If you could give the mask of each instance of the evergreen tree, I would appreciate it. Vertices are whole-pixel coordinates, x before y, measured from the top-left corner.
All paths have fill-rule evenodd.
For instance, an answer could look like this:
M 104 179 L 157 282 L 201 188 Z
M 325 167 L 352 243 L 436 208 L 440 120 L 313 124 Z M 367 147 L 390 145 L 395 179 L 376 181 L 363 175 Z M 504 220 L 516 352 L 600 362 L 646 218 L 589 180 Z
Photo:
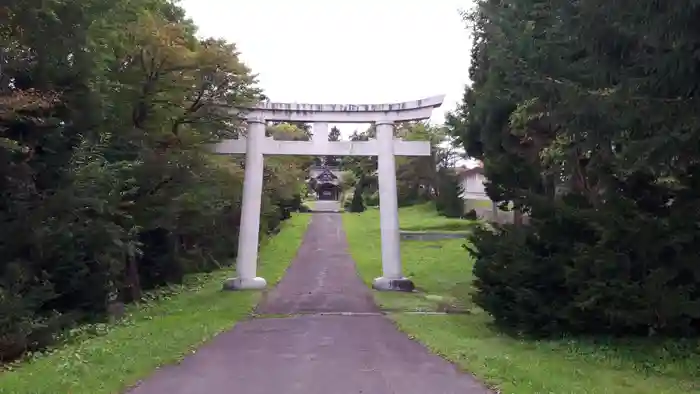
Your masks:
M 471 156 L 483 160 L 487 195 L 500 205 L 511 205 L 530 216 L 528 226 L 508 225 L 475 231 L 473 242 L 476 303 L 493 315 L 498 324 L 535 334 L 586 333 L 700 335 L 700 279 L 687 273 L 696 272 L 700 233 L 695 225 L 700 221 L 700 119 L 697 112 L 700 88 L 699 62 L 693 51 L 700 46 L 696 20 L 700 6 L 692 1 L 656 2 L 627 0 L 595 3 L 560 0 L 480 0 L 473 13 L 465 16 L 475 35 L 470 72 L 471 85 L 465 90 L 463 103 L 448 119 L 449 130 Z
M 442 169 L 438 172 L 439 180 L 439 186 L 438 195 L 436 201 L 436 208 L 441 215 L 452 218 L 458 218 L 463 216 L 464 212 L 464 201 L 462 197 L 463 189 L 457 176 L 452 173 L 447 169 Z
M 366 209 L 363 198 L 362 190 L 358 182 L 358 187 L 355 188 L 352 199 L 350 203 L 349 210 L 351 212 L 359 213 L 365 211 Z
M 329 155 L 324 157 L 324 164 L 327 166 L 335 167 L 340 165 L 341 158 L 336 156 Z M 335 126 L 331 128 L 328 137 L 328 141 L 340 141 L 340 130 Z

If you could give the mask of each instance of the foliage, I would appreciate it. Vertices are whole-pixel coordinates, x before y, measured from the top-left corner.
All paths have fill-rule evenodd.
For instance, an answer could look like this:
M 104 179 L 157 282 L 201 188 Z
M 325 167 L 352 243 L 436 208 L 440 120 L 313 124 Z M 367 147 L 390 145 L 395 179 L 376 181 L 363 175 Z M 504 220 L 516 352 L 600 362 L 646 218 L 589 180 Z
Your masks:
M 0 215 L 3 224 L 0 233 L 0 361 L 49 344 L 57 330 L 80 321 L 103 319 L 112 304 L 140 300 L 143 291 L 171 283 L 180 283 L 186 273 L 212 270 L 228 262 L 236 253 L 243 171 L 240 162 L 207 154 L 204 144 L 240 135 L 243 121 L 222 110 L 222 106 L 246 106 L 263 98 L 249 69 L 240 61 L 235 45 L 222 40 L 196 38 L 194 27 L 180 8 L 165 0 L 106 0 L 30 2 L 12 1 L 0 8 Z M 297 205 L 302 163 L 280 161 L 267 163 L 262 228 L 273 231 L 286 215 L 284 207 Z
M 363 200 L 366 206 L 369 206 L 376 207 L 380 205 L 380 200 L 379 193 L 380 192 L 377 191 L 370 193 L 364 195 Z
M 439 181 L 438 188 L 438 193 L 435 199 L 436 208 L 439 214 L 446 217 L 455 218 L 462 217 L 464 213 L 464 200 L 461 195 L 463 191 L 459 179 L 452 169 L 443 168 L 438 171 L 438 177 Z
M 343 192 L 347 191 L 356 186 L 356 185 L 358 181 L 354 174 L 351 172 L 346 172 L 348 171 L 341 173 L 340 181 L 340 185 L 341 189 Z
M 335 167 L 340 165 L 341 158 L 336 156 L 330 155 L 323 157 L 323 162 L 326 166 Z M 328 141 L 339 141 L 341 136 L 340 129 L 334 126 L 331 129 L 328 135 Z
M 340 167 L 343 171 L 348 171 L 352 173 L 357 180 L 357 183 L 361 183 L 366 187 L 370 186 L 366 184 L 369 177 L 373 175 L 377 170 L 377 164 L 376 157 L 362 156 L 347 156 L 341 158 Z M 371 127 L 363 132 L 354 131 L 349 137 L 350 141 L 367 141 L 374 138 L 375 134 L 375 127 Z
M 427 125 L 423 123 L 416 123 L 412 124 L 404 124 L 397 128 L 396 136 L 409 141 L 429 141 L 431 145 L 431 156 L 396 157 L 396 168 L 398 204 L 402 207 L 426 202 L 435 196 L 430 192 L 437 189 L 437 168 L 447 165 L 443 160 L 448 156 L 447 149 L 442 146 L 446 136 L 441 128 Z
M 352 198 L 349 205 L 350 206 L 346 208 L 351 212 L 357 213 L 362 212 L 366 209 L 363 196 L 362 189 L 361 187 L 355 187 Z
M 396 157 L 397 194 L 399 206 L 406 206 L 423 203 L 432 199 L 438 184 L 437 168 L 451 166 L 456 156 L 454 151 L 449 143 L 446 144 L 448 137 L 445 130 L 440 127 L 431 126 L 421 122 L 398 124 L 395 129 L 395 137 L 410 141 L 429 141 L 431 145 L 431 155 L 415 157 Z M 362 179 L 364 187 L 368 190 L 375 191 L 378 189 L 376 174 L 377 168 L 376 157 L 351 157 L 343 157 L 340 163 L 342 169 L 353 172 L 358 180 Z M 373 126 L 362 132 L 355 131 L 349 138 L 353 141 L 365 141 L 375 138 L 376 131 Z
M 517 223 L 478 232 L 474 240 L 476 301 L 504 325 L 536 334 L 549 334 L 564 331 L 582 333 L 697 335 L 700 331 L 700 274 L 696 260 L 700 236 L 696 223 L 700 220 L 700 144 L 700 124 L 697 111 L 699 77 L 695 71 L 700 63 L 692 50 L 700 45 L 694 21 L 700 4 L 689 0 L 673 2 L 626 1 L 600 2 L 480 0 L 472 13 L 464 14 L 475 36 L 470 75 L 473 84 L 465 89 L 463 104 L 447 118 L 450 132 L 472 156 L 483 161 L 489 197 L 503 206 L 510 204 L 531 217 L 526 228 Z
M 470 220 L 476 220 L 478 219 L 478 215 L 474 208 L 470 209 L 464 214 L 464 218 Z

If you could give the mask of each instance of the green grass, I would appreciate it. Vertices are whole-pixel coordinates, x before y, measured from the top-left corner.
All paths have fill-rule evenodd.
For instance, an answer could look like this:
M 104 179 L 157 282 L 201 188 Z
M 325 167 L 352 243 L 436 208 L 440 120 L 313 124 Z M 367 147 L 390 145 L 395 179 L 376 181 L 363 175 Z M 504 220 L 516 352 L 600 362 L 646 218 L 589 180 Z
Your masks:
M 432 203 L 424 204 L 401 208 L 400 225 L 401 230 L 410 231 L 439 231 L 443 232 L 458 231 L 468 231 L 473 225 L 473 221 L 456 218 L 447 218 L 439 216 L 435 213 L 435 209 Z
M 380 306 L 388 310 L 419 311 L 459 310 L 464 314 L 426 315 L 395 313 L 389 314 L 400 329 L 423 343 L 433 351 L 454 362 L 503 394 L 637 394 L 700 393 L 700 343 L 696 341 L 657 341 L 641 339 L 567 339 L 534 341 L 509 336 L 493 328 L 490 317 L 470 302 L 473 263 L 462 246 L 466 241 L 446 240 L 435 242 L 404 241 L 401 246 L 405 275 L 414 279 L 419 291 L 414 294 L 375 292 L 375 298 Z M 360 276 L 369 284 L 373 278 L 381 274 L 380 239 L 378 212 L 370 210 L 362 214 L 344 214 L 344 224 L 353 257 L 357 263 Z M 402 226 L 413 223 L 431 223 L 437 226 L 442 219 L 424 207 L 408 207 L 400 210 Z
M 493 204 L 491 200 L 490 200 L 465 199 L 465 206 L 469 208 L 491 208 Z
M 421 311 L 470 310 L 470 305 L 464 301 L 468 299 L 465 292 L 470 290 L 471 270 L 466 252 L 462 246 L 465 240 L 455 239 L 425 242 L 417 241 L 402 241 L 401 251 L 405 276 L 417 278 L 417 292 L 409 294 L 388 292 L 375 293 L 376 302 L 385 310 Z M 379 221 L 379 210 L 368 210 L 361 214 L 346 213 L 343 218 L 351 253 L 358 266 L 358 271 L 365 282 L 369 284 L 373 278 L 381 276 L 381 251 Z M 423 228 L 427 226 L 439 227 L 441 220 L 449 225 L 455 221 L 464 222 L 463 226 L 473 225 L 470 221 L 440 217 L 430 211 L 428 205 L 400 208 L 400 228 Z
M 230 268 L 218 272 L 190 277 L 179 293 L 151 303 L 131 306 L 127 320 L 112 326 L 102 325 L 100 335 L 77 341 L 18 365 L 14 369 L 0 374 L 0 393 L 55 394 L 60 393 L 83 394 L 117 393 L 153 372 L 157 367 L 178 361 L 215 335 L 230 328 L 238 321 L 247 317 L 260 297 L 261 292 L 221 292 L 222 281 L 233 273 Z M 260 255 L 259 275 L 267 279 L 270 287 L 280 280 L 299 247 L 311 215 L 296 215 L 284 223 L 281 233 L 263 243 Z
M 313 210 L 316 206 L 316 201 L 318 200 L 314 200 L 308 199 L 310 200 L 304 200 L 302 203 L 308 207 Z

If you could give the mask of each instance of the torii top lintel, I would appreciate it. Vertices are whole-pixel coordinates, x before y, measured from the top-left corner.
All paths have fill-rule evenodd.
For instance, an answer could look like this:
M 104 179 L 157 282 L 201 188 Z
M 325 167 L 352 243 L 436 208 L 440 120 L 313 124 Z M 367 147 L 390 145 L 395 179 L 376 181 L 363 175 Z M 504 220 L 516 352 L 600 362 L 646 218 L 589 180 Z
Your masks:
M 430 118 L 434 109 L 440 107 L 444 101 L 445 95 L 440 95 L 413 101 L 387 104 L 312 104 L 264 102 L 249 110 L 248 117 L 262 119 L 266 121 L 287 121 L 312 123 L 317 122 L 340 123 L 370 123 L 378 121 L 390 121 L 395 122 L 424 120 Z

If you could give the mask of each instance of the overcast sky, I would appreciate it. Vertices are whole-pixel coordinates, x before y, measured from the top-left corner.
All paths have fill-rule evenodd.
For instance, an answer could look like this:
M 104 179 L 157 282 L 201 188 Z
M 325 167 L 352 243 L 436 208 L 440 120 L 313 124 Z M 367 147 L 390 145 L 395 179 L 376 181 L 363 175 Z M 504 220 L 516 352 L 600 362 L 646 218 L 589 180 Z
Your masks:
M 372 104 L 410 101 L 440 94 L 447 94 L 443 107 L 434 111 L 433 122 L 442 122 L 444 112 L 453 108 L 461 97 L 468 75 L 471 42 L 458 10 L 469 7 L 472 0 L 356 0 L 352 1 L 324 0 L 181 0 L 181 4 L 200 29 L 200 35 L 220 37 L 236 43 L 246 64 L 259 76 L 260 85 L 272 101 L 309 103 Z M 358 127 L 353 124 L 342 127 L 344 135 Z

